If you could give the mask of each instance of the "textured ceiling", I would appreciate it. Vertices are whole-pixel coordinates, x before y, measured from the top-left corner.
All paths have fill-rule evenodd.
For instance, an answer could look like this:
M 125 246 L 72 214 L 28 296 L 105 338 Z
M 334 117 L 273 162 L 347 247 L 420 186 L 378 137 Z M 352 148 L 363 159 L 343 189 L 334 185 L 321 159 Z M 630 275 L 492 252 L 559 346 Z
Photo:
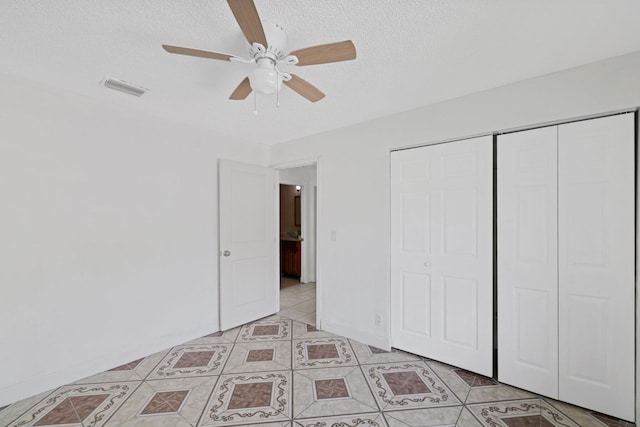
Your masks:
M 280 24 L 288 33 L 290 50 L 349 39 L 355 43 L 359 57 L 354 61 L 289 69 L 327 93 L 327 97 L 314 105 L 285 87 L 280 94 L 281 108 L 275 109 L 275 97 L 258 96 L 259 116 L 253 116 L 253 95 L 244 101 L 228 101 L 228 96 L 247 74 L 248 65 L 166 54 L 160 47 L 163 43 L 246 56 L 245 42 L 225 0 L 55 0 L 7 0 L 0 2 L 0 73 L 21 77 L 87 96 L 135 113 L 141 111 L 179 122 L 204 127 L 253 142 L 277 143 L 416 108 L 428 104 L 614 56 L 640 50 L 640 1 L 634 0 L 300 0 L 254 0 L 262 20 Z M 97 84 L 105 76 L 123 79 L 151 89 L 139 99 L 111 91 Z

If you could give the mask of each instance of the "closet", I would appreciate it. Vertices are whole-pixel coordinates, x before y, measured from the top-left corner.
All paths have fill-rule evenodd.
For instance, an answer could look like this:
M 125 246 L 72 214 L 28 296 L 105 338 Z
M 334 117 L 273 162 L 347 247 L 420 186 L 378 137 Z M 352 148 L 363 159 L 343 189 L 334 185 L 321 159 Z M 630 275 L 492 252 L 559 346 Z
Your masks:
M 503 382 L 550 397 L 631 421 L 635 419 L 635 284 L 635 123 L 633 114 L 617 115 L 502 135 L 497 138 L 497 223 L 498 379 Z
M 399 151 L 391 153 L 391 338 L 393 347 L 445 362 L 491 377 L 493 370 L 493 136 L 485 136 L 465 140 Z

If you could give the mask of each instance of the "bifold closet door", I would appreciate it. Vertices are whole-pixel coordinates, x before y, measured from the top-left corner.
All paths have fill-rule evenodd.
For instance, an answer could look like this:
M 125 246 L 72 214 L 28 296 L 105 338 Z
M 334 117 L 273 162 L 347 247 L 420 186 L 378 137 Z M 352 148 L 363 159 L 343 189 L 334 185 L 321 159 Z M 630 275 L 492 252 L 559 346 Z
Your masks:
M 634 167 L 634 118 L 632 113 L 604 118 L 584 121 L 559 126 L 558 174 L 559 226 L 559 379 L 560 399 L 572 403 L 629 420 L 634 420 L 635 293 L 634 288 L 635 238 Z
M 445 362 L 484 375 L 492 376 L 493 325 L 492 242 L 493 212 L 492 191 L 493 159 L 492 136 L 488 136 L 395 152 L 391 154 L 391 336 L 394 347 Z
M 557 127 L 553 126 L 499 136 L 497 142 L 497 207 L 498 227 L 497 231 L 498 263 L 498 373 L 500 381 L 550 397 L 558 398 L 558 325 L 557 301 L 558 297 L 557 224 Z
M 634 118 L 631 113 L 520 132 L 499 136 L 497 146 L 498 339 L 498 375 L 502 382 L 627 420 L 634 420 L 635 382 L 635 261 Z

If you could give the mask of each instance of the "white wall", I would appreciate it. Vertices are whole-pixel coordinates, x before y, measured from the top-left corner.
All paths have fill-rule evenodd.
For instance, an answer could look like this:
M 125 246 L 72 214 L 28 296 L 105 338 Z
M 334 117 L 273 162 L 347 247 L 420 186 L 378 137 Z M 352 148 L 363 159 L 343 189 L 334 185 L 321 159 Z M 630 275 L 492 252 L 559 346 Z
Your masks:
M 323 188 L 318 214 L 322 221 L 318 224 L 319 272 L 322 278 L 322 327 L 383 348 L 389 346 L 389 256 L 390 237 L 389 200 L 389 152 L 393 149 L 467 137 L 504 130 L 636 107 L 640 105 L 640 52 L 631 54 L 557 73 L 501 87 L 426 107 L 333 131 L 273 146 L 270 152 L 270 164 L 275 165 L 295 162 L 300 159 L 317 158 L 322 165 L 322 173 L 317 184 Z M 376 310 L 384 316 L 385 324 L 379 327 L 374 324 Z M 356 191 L 344 192 L 345 184 Z M 336 241 L 330 239 L 332 230 L 336 232 Z
M 175 125 L 150 117 L 129 117 L 117 110 L 75 95 L 55 92 L 39 85 L 0 75 L 0 402 L 0 406 L 59 385 L 64 384 L 219 329 L 218 322 L 217 161 L 219 157 L 266 165 L 267 151 L 263 146 L 250 145 L 202 130 Z

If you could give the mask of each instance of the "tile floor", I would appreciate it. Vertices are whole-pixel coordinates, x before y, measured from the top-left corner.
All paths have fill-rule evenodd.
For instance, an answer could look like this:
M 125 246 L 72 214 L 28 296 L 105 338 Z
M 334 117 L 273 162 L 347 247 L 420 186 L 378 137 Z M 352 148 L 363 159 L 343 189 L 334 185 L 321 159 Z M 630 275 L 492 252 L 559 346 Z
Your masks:
M 218 332 L 126 364 L 0 409 L 0 426 L 172 426 L 353 427 L 460 426 L 546 427 L 551 426 L 630 426 L 630 424 L 519 390 L 467 371 L 399 351 L 388 352 L 317 329 L 310 325 L 278 314 L 222 333 Z
M 280 300 L 281 310 L 279 314 L 291 319 L 315 326 L 316 322 L 316 283 L 302 284 L 296 279 L 284 277 L 281 279 Z

